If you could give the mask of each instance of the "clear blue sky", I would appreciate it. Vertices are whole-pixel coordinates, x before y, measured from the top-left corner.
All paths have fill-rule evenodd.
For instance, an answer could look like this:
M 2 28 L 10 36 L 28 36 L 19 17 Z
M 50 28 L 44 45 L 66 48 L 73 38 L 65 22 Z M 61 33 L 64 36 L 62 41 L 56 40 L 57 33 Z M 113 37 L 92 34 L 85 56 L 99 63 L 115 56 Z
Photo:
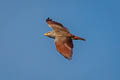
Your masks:
M 120 5 L 120 0 L 0 0 L 0 80 L 120 80 Z M 56 51 L 53 40 L 42 35 L 51 30 L 45 22 L 45 20 L 48 16 L 56 21 L 60 22 L 69 29 L 71 33 L 82 37 L 86 39 L 86 42 L 78 41 L 74 41 L 73 58 L 70 62 L 67 60 Z

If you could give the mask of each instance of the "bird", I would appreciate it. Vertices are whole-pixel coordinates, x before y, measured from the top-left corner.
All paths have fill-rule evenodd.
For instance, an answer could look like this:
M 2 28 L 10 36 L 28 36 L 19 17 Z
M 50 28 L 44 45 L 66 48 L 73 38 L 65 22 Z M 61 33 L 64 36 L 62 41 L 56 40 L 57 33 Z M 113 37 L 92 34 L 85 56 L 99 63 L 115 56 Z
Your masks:
M 46 22 L 51 29 L 52 27 L 52 31 L 50 31 L 44 34 L 44 36 L 46 36 L 50 38 L 54 39 L 55 47 L 56 45 L 56 50 L 63 56 L 67 59 L 70 60 L 72 59 L 73 49 L 73 40 L 80 40 L 85 41 L 85 39 L 74 35 L 70 33 L 70 32 L 67 28 L 63 26 L 64 25 L 58 22 L 54 21 L 48 17 L 46 20 Z

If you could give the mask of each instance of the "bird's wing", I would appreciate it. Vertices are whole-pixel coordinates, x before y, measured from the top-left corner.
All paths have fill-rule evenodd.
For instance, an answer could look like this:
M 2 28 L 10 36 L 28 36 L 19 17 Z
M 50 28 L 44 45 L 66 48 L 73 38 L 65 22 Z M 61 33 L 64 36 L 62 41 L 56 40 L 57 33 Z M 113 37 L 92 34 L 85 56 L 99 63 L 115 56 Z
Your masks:
M 72 39 L 71 38 L 63 37 L 56 37 L 55 41 L 56 49 L 56 50 L 66 58 L 68 59 L 72 59 L 72 50 L 73 46 Z
M 53 19 L 48 18 L 47 17 L 46 22 L 48 25 L 50 27 L 54 30 L 58 30 L 56 31 L 61 30 L 67 32 L 69 32 L 67 28 L 65 27 L 60 23 L 53 21 L 51 20 Z

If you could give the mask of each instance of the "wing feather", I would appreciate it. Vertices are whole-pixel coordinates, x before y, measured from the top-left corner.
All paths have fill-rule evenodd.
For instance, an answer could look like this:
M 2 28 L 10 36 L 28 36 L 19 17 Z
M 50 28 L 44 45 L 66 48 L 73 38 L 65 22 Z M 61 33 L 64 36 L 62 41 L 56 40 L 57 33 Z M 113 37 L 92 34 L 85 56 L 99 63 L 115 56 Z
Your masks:
M 60 23 L 56 22 L 49 18 L 48 19 L 47 17 L 46 22 L 50 28 L 51 27 L 53 30 L 61 30 L 67 32 L 69 32 L 67 28 L 65 27 Z
M 58 39 L 58 36 L 55 40 L 56 50 L 62 55 L 66 58 L 68 59 L 72 59 L 72 50 L 73 46 L 72 39 L 70 38 L 63 37 L 59 37 Z

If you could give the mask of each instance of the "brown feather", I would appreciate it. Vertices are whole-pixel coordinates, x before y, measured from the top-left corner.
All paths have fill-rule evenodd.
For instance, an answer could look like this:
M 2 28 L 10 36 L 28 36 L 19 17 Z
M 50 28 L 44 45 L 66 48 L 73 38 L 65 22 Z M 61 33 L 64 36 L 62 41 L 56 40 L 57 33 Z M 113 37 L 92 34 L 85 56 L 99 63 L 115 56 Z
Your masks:
M 72 58 L 72 50 L 73 46 L 72 39 L 71 38 L 61 37 L 62 38 L 59 37 L 58 39 L 58 36 L 55 40 L 56 49 L 60 54 L 61 52 L 61 56 L 62 54 L 65 58 L 70 59 Z
M 65 27 L 60 23 L 56 22 L 49 18 L 48 19 L 47 17 L 46 22 L 50 28 L 51 27 L 53 30 L 61 30 L 67 32 L 69 32 L 67 28 Z
M 76 40 L 80 40 L 87 41 L 85 39 L 74 35 L 72 35 L 72 39 Z

